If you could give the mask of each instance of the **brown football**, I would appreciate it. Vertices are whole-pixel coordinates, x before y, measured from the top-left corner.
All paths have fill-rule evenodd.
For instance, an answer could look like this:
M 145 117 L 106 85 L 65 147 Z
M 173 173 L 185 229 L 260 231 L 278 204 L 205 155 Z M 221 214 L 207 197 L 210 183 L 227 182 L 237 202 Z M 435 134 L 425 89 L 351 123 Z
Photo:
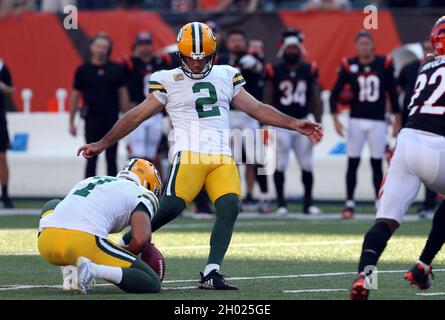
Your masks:
M 144 251 L 143 251 L 141 255 L 141 259 L 151 267 L 158 275 L 161 281 L 162 282 L 165 276 L 165 261 L 163 256 L 160 251 L 156 248 L 154 244 L 150 243 L 146 247 Z

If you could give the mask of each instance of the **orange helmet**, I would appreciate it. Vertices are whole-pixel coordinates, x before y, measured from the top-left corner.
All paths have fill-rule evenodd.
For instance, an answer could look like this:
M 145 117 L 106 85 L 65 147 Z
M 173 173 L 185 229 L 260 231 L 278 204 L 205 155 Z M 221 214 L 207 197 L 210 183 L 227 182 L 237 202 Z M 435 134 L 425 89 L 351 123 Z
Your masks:
M 154 165 L 150 162 L 144 159 L 136 158 L 132 158 L 126 162 L 124 168 L 117 175 L 118 178 L 125 178 L 133 181 L 151 191 L 158 197 L 160 196 L 161 185 L 161 181 L 160 176 L 157 170 Z
M 441 16 L 443 17 L 439 18 L 432 29 L 430 38 L 432 47 L 434 51 L 437 56 L 444 55 L 445 55 L 445 16 Z
M 178 55 L 181 62 L 181 67 L 184 73 L 189 77 L 193 79 L 201 79 L 208 75 L 212 69 L 216 53 L 216 38 L 210 27 L 203 23 L 199 22 L 192 22 L 185 25 L 179 30 L 177 38 L 178 51 Z M 202 71 L 198 73 L 193 73 L 184 61 L 184 57 L 188 57 L 194 59 L 205 59 L 206 63 Z

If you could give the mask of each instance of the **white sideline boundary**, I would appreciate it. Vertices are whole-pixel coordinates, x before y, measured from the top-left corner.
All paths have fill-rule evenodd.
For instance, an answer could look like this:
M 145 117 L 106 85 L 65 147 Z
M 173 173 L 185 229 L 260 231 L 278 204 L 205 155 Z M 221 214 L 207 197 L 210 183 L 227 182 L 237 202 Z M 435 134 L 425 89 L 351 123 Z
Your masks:
M 323 213 L 316 215 L 308 215 L 298 212 L 290 212 L 283 216 L 272 213 L 268 214 L 264 214 L 253 212 L 240 212 L 237 219 L 242 220 L 260 219 L 265 220 L 298 220 L 317 221 L 336 220 L 341 221 L 344 223 L 348 223 L 362 221 L 371 221 L 375 219 L 375 214 L 373 213 L 359 214 L 361 213 L 356 214 L 353 219 L 344 221 L 341 218 L 341 213 Z M 39 216 L 41 213 L 40 209 L 18 208 L 12 209 L 0 209 L 0 217 L 5 216 L 27 216 L 25 215 Z M 197 220 L 214 220 L 214 215 L 204 214 L 194 214 L 190 211 L 185 211 L 182 217 L 191 218 Z M 426 220 L 420 218 L 416 215 L 406 215 L 403 220 L 405 222 L 421 221 Z M 174 225 L 164 227 L 163 229 L 167 229 L 167 227 L 174 228 Z
M 358 272 L 338 272 L 334 273 L 303 274 L 285 275 L 251 276 L 253 277 L 229 277 L 225 280 L 234 281 L 266 280 L 277 279 L 305 278 L 320 277 L 331 277 L 351 275 L 356 275 Z M 45 288 L 57 288 L 62 289 L 62 285 L 0 285 L 0 291 L 9 291 L 26 289 Z M 163 284 L 197 283 L 199 281 L 196 279 L 186 279 L 182 280 L 167 280 L 163 281 Z M 195 289 L 197 286 L 188 286 L 184 287 L 163 287 L 162 290 L 168 290 Z M 403 273 L 407 270 L 383 270 L 377 272 L 383 274 L 394 273 Z M 112 286 L 112 284 L 99 284 L 95 286 L 101 287 L 104 286 Z M 435 272 L 445 272 L 445 269 L 435 269 Z M 429 293 L 438 295 L 440 293 Z M 416 295 L 426 295 L 426 293 L 421 294 Z M 317 290 L 315 289 L 306 289 L 309 290 Z M 339 288 L 334 290 L 340 290 Z

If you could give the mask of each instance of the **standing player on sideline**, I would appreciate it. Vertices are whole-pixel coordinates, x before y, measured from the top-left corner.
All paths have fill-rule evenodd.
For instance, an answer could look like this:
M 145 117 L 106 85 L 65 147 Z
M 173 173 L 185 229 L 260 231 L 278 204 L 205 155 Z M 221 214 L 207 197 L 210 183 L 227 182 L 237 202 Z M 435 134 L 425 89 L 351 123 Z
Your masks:
M 10 143 L 7 126 L 6 111 L 5 100 L 5 96 L 13 93 L 15 89 L 13 87 L 11 75 L 8 68 L 2 59 L 0 59 L 0 181 L 2 193 L 1 200 L 5 208 L 13 208 L 13 204 L 9 196 L 8 191 L 9 170 L 8 168 L 6 152 L 9 147 Z
M 318 66 L 314 63 L 308 63 L 303 60 L 302 44 L 296 35 L 285 38 L 279 52 L 281 62 L 273 67 L 270 77 L 273 83 L 272 93 L 274 104 L 280 111 L 288 115 L 297 119 L 307 119 L 309 113 L 313 113 L 317 122 L 321 122 L 321 117 L 322 109 L 320 97 L 320 89 L 317 81 L 318 75 Z M 290 151 L 293 149 L 302 171 L 302 180 L 304 187 L 303 212 L 306 214 L 318 214 L 320 210 L 313 205 L 312 193 L 313 177 L 312 171 L 313 163 L 313 146 L 305 137 L 296 132 L 281 128 L 277 128 L 276 135 L 277 168 L 274 174 L 274 178 L 277 195 L 277 201 L 278 205 L 277 214 L 283 214 L 287 213 L 287 207 L 284 195 L 284 186 L 285 178 L 284 173 L 287 167 L 289 155 Z
M 352 88 L 353 96 L 351 103 L 350 119 L 347 130 L 347 145 L 348 167 L 346 176 L 347 196 L 345 208 L 341 217 L 348 219 L 352 218 L 355 207 L 354 195 L 357 179 L 357 171 L 360 161 L 360 157 L 365 141 L 369 143 L 371 154 L 371 164 L 373 175 L 373 182 L 376 198 L 383 178 L 382 161 L 385 155 L 387 126 L 385 119 L 385 113 L 388 93 L 392 112 L 396 114 L 395 124 L 393 130 L 395 136 L 400 128 L 400 113 L 394 75 L 394 69 L 390 57 L 379 56 L 374 53 L 374 41 L 371 34 L 366 31 L 360 31 L 355 38 L 357 56 L 347 59 L 343 59 L 339 72 L 338 78 L 332 90 L 330 100 L 330 106 L 336 130 L 339 135 L 344 136 L 344 128 L 339 120 L 336 108 L 340 93 L 345 84 L 349 84 Z
M 161 58 L 153 55 L 153 46 L 151 34 L 145 31 L 141 31 L 137 35 L 133 48 L 133 56 L 124 60 L 126 85 L 129 93 L 130 101 L 130 106 L 133 107 L 143 102 L 148 95 L 149 85 L 149 81 L 151 74 L 159 70 L 164 69 L 164 64 Z M 129 135 L 128 140 L 129 158 L 142 158 L 154 163 L 155 167 L 161 168 L 157 156 L 163 132 L 163 114 L 160 112 L 144 122 Z
M 436 192 L 445 193 L 445 73 L 445 15 L 436 22 L 432 30 L 431 40 L 436 56 L 434 60 L 425 64 L 421 67 L 409 105 L 410 113 L 406 126 L 398 136 L 396 149 L 386 174 L 385 180 L 380 191 L 380 204 L 377 211 L 375 223 L 365 235 L 358 269 L 358 275 L 351 289 L 350 298 L 354 300 L 363 300 L 368 298 L 369 290 L 366 286 L 367 278 L 364 270 L 368 266 L 376 266 L 378 260 L 394 231 L 398 228 L 405 213 L 417 196 L 422 183 Z M 424 250 L 418 262 L 405 276 L 407 280 L 423 289 L 428 288 L 430 284 L 431 262 L 445 241 L 445 203 L 442 203 L 435 213 L 432 229 Z
M 320 125 L 308 120 L 298 120 L 283 114 L 271 106 L 258 101 L 242 88 L 245 82 L 237 69 L 226 65 L 213 65 L 216 49 L 216 41 L 212 30 L 205 24 L 197 22 L 187 24 L 180 29 L 177 38 L 181 67 L 172 70 L 155 72 L 150 80 L 150 94 L 144 102 L 127 113 L 104 138 L 97 142 L 80 147 L 78 153 L 87 158 L 97 155 L 133 130 L 143 121 L 165 108 L 171 118 L 175 134 L 174 145 L 171 151 L 174 155 L 167 186 L 161 199 L 159 210 L 153 221 L 152 228 L 155 231 L 177 217 L 195 197 L 204 186 L 216 209 L 216 218 L 210 241 L 210 252 L 205 270 L 201 275 L 200 289 L 233 290 L 239 289 L 225 282 L 219 270 L 229 245 L 237 216 L 239 212 L 240 182 L 236 165 L 231 156 L 229 111 L 231 105 L 264 123 L 297 131 L 307 136 L 314 143 L 321 139 L 323 132 Z
M 160 278 L 148 265 L 137 258 L 151 240 L 151 221 L 158 208 L 158 198 L 161 186 L 159 175 L 151 163 L 143 159 L 134 158 L 128 161 L 123 169 L 116 177 L 106 176 L 95 176 L 77 183 L 62 201 L 57 199 L 49 201 L 44 205 L 39 225 L 38 246 L 40 254 L 48 263 L 62 267 L 64 282 L 70 290 L 79 290 L 84 294 L 93 287 L 96 278 L 109 281 L 127 293 L 156 293 L 160 291 Z M 107 239 L 109 233 L 117 233 L 130 225 L 132 233 L 127 251 Z M 71 266 L 71 273 L 66 272 L 65 266 Z

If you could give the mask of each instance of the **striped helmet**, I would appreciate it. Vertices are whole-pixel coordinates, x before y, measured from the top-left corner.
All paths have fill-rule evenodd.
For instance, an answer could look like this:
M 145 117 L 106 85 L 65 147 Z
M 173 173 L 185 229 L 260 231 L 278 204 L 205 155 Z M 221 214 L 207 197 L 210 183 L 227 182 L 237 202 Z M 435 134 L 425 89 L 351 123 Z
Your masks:
M 216 38 L 210 27 L 203 23 L 199 22 L 192 22 L 185 25 L 180 29 L 177 37 L 178 53 L 181 63 L 181 67 L 184 73 L 189 77 L 193 79 L 201 79 L 208 75 L 212 69 L 216 53 Z M 206 63 L 202 71 L 198 73 L 193 73 L 184 61 L 184 57 L 188 57 L 194 59 L 205 59 Z
M 118 178 L 124 178 L 135 182 L 149 190 L 151 190 L 158 198 L 160 195 L 161 185 L 161 181 L 159 173 L 155 167 L 152 163 L 144 159 L 136 158 L 132 158 L 126 162 L 124 167 L 117 175 Z
M 445 16 L 441 16 L 435 24 L 432 30 L 430 39 L 432 47 L 436 55 L 441 56 L 441 55 L 445 55 Z

